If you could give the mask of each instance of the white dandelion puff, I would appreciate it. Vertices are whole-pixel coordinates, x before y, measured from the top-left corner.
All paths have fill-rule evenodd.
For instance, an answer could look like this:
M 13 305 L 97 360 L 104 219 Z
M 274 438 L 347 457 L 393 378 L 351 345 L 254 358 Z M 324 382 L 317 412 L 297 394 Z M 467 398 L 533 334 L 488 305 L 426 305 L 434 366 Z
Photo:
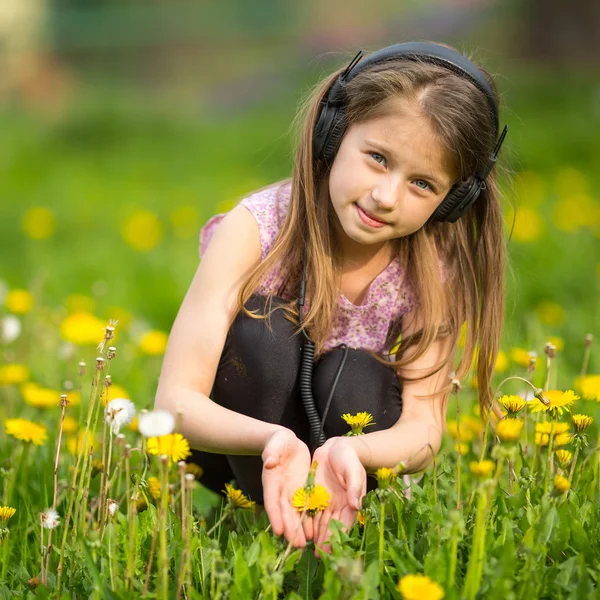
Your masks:
M 108 499 L 108 511 L 111 517 L 114 516 L 117 511 L 119 507 L 119 506 L 116 501 L 112 500 L 113 499 Z
M 2 340 L 6 345 L 14 341 L 20 336 L 21 332 L 21 322 L 16 316 L 12 315 L 6 315 L 0 322 L 0 329 Z
M 136 413 L 135 405 L 130 400 L 122 398 L 117 398 L 109 402 L 106 407 L 105 412 L 106 422 L 112 425 L 113 434 L 118 434 L 121 427 L 132 422 Z
M 49 508 L 41 513 L 41 519 L 43 527 L 47 529 L 54 529 L 60 525 L 60 517 L 57 511 L 53 508 Z
M 168 411 L 160 409 L 143 414 L 139 414 L 138 430 L 145 437 L 159 437 L 171 434 L 174 430 L 175 426 L 175 417 Z

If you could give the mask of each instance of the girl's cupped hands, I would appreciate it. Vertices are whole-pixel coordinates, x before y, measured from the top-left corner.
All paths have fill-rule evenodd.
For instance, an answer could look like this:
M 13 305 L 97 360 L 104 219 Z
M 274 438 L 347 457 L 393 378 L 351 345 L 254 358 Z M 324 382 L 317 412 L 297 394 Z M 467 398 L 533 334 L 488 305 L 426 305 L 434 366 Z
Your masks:
M 264 505 L 274 533 L 278 535 L 284 534 L 287 540 L 297 547 L 302 547 L 306 546 L 306 541 L 313 538 L 313 520 L 307 514 L 301 522 L 301 514 L 291 505 L 294 494 L 298 488 L 303 487 L 306 483 L 311 464 L 310 452 L 306 444 L 301 441 L 290 429 L 280 428 L 268 440 L 262 453 L 263 467 L 262 478 Z
M 329 524 L 332 519 L 341 521 L 345 528 L 350 528 L 355 520 L 363 498 L 366 493 L 366 472 L 355 451 L 346 438 L 342 437 L 332 437 L 326 443 L 315 451 L 313 458 L 318 463 L 315 480 L 316 484 L 324 486 L 331 494 L 329 505 L 326 509 L 313 517 L 313 539 L 316 547 L 327 552 L 331 551 L 328 542 L 331 535 Z M 318 549 L 314 552 L 318 557 Z

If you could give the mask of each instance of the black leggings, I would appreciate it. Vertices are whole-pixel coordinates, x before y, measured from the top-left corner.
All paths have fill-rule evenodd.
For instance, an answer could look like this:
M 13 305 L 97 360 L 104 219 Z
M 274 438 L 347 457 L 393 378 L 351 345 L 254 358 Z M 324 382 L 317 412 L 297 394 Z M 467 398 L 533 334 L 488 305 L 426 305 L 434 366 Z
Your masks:
M 310 429 L 299 390 L 298 380 L 303 334 L 294 336 L 295 326 L 285 318 L 283 310 L 276 310 L 271 316 L 271 333 L 264 319 L 252 319 L 240 310 L 228 333 L 210 396 L 212 400 L 229 409 L 266 422 L 277 423 L 292 430 L 298 438 L 309 445 Z M 366 411 L 372 414 L 375 424 L 366 428 L 365 433 L 389 428 L 399 420 L 402 409 L 401 388 L 394 370 L 380 363 L 365 350 L 349 348 L 347 358 L 335 389 L 324 426 L 325 437 L 340 436 L 350 431 L 341 414 Z M 222 455 L 193 450 L 189 461 L 200 465 L 204 471 L 200 483 L 219 493 L 231 479 L 235 479 L 240 489 L 261 505 L 263 501 L 261 477 L 262 461 L 260 456 Z M 343 348 L 336 348 L 324 354 L 315 364 L 313 375 L 313 394 L 318 411 L 322 417 L 343 353 Z M 260 309 L 261 314 L 265 314 L 265 297 L 253 296 L 245 306 L 251 310 Z M 273 298 L 273 305 L 282 304 L 281 298 Z

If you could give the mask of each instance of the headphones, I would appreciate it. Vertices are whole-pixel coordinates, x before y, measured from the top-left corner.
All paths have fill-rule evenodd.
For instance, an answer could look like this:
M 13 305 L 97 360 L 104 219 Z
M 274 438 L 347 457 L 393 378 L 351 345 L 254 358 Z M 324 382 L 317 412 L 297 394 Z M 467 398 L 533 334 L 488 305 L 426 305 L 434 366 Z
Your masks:
M 313 134 L 313 151 L 314 159 L 323 162 L 330 167 L 340 146 L 342 138 L 346 130 L 345 116 L 346 110 L 346 85 L 359 73 L 374 65 L 401 58 L 407 60 L 422 61 L 441 66 L 468 80 L 486 95 L 494 125 L 495 138 L 499 130 L 499 112 L 493 89 L 484 75 L 472 62 L 456 51 L 432 42 L 408 42 L 389 46 L 375 52 L 360 62 L 364 53 L 361 49 L 345 70 L 333 83 L 322 100 Z M 473 205 L 485 187 L 485 180 L 495 163 L 508 129 L 505 125 L 493 151 L 484 167 L 466 181 L 456 184 L 449 192 L 431 216 L 430 221 L 455 222 Z

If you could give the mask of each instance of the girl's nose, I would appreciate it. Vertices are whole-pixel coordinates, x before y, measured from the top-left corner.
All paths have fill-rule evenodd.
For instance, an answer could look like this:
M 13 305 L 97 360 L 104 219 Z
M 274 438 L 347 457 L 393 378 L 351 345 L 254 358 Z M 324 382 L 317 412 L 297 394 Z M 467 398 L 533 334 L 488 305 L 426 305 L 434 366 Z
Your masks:
M 394 181 L 386 180 L 372 190 L 372 197 L 376 204 L 385 210 L 391 210 L 395 208 L 402 192 L 400 182 L 395 180 Z

